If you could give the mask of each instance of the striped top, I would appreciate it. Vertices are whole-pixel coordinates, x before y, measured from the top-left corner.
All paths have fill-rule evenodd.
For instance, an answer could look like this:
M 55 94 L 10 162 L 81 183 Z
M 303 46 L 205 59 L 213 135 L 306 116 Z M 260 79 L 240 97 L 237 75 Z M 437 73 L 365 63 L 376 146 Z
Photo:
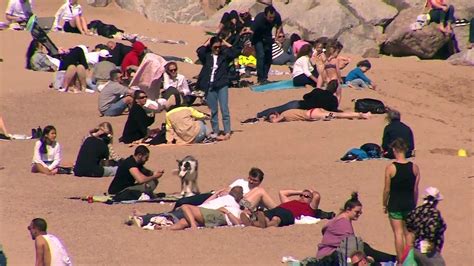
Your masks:
M 279 44 L 274 41 L 272 45 L 272 60 L 273 60 L 284 53 L 283 49 L 282 48 Z

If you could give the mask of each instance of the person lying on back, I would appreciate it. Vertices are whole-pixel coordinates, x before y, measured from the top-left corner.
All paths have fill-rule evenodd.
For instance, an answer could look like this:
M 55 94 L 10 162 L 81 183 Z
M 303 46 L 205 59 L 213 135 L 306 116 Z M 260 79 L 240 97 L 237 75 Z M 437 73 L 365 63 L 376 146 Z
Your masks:
M 284 122 L 301 121 L 314 121 L 323 120 L 328 121 L 334 119 L 367 119 L 371 117 L 371 113 L 344 112 L 328 112 L 321 108 L 314 108 L 309 110 L 297 109 L 291 109 L 284 112 L 280 114 L 271 114 L 268 119 L 269 122 L 274 123 Z

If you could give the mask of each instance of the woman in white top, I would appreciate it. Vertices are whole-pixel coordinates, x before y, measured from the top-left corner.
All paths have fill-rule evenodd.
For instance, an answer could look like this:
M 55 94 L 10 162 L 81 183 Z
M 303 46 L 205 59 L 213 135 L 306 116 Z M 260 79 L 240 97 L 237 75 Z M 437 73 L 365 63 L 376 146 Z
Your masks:
M 78 2 L 78 0 L 67 0 L 58 10 L 55 15 L 55 19 L 53 29 L 60 30 L 61 26 L 58 25 L 62 19 L 64 22 L 64 26 L 61 28 L 66 32 L 91 35 L 92 33 L 88 30 L 86 18 L 83 15 L 83 11 L 81 6 Z
M 43 129 L 43 133 L 41 138 L 35 144 L 33 157 L 32 164 L 32 173 L 41 173 L 49 175 L 54 175 L 58 173 L 58 168 L 61 162 L 61 152 L 59 143 L 56 140 L 57 133 L 55 127 L 50 124 Z
M 196 97 L 191 95 L 192 94 L 185 76 L 178 73 L 178 67 L 176 62 L 170 61 L 165 66 L 165 72 L 163 75 L 163 89 L 161 93 L 162 98 L 168 99 L 171 95 L 175 95 L 179 94 L 182 98 L 182 102 L 186 105 L 191 105 L 195 101 Z
M 318 73 L 311 63 L 310 58 L 312 54 L 312 48 L 310 44 L 306 44 L 301 47 L 298 53 L 296 62 L 294 63 L 292 75 L 293 77 L 293 86 L 302 86 L 309 85 L 315 87 L 317 82 Z

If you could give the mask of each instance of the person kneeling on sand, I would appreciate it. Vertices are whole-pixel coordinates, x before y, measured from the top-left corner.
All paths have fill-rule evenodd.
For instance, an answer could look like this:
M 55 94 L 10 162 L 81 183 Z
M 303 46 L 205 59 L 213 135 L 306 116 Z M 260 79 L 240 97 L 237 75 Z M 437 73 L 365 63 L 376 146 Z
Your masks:
M 149 149 L 143 145 L 139 145 L 135 150 L 134 155 L 129 157 L 122 162 L 118 168 L 114 177 L 108 189 L 108 194 L 117 194 L 126 191 L 134 192 L 135 191 L 151 195 L 158 184 L 158 179 L 162 177 L 164 170 L 156 171 L 154 172 L 145 168 L 144 164 L 148 161 L 150 153 Z
M 281 190 L 279 193 L 280 199 L 282 203 L 275 208 L 264 211 L 257 211 L 257 221 L 251 221 L 249 217 L 244 213 L 241 214 L 240 218 L 245 226 L 254 226 L 264 228 L 272 226 L 275 227 L 280 227 L 294 224 L 295 219 L 299 218 L 304 215 L 305 216 L 315 217 L 318 206 L 320 201 L 320 197 L 319 193 L 313 190 L 306 189 L 304 190 Z M 299 199 L 291 199 L 292 196 L 299 196 Z
M 371 113 L 341 112 L 342 113 L 332 112 L 328 112 L 321 108 L 314 108 L 309 110 L 295 109 L 291 109 L 284 112 L 280 114 L 276 113 L 269 116 L 268 121 L 272 123 L 284 122 L 301 121 L 314 121 L 323 120 L 327 121 L 333 119 L 355 119 L 353 118 L 362 119 L 368 119 L 371 117 Z
M 197 229 L 198 224 L 207 227 L 213 227 L 227 225 L 236 225 L 241 224 L 241 220 L 238 218 L 242 212 L 239 203 L 243 196 L 243 190 L 241 186 L 235 186 L 230 190 L 228 195 L 223 196 L 201 204 L 199 207 L 191 205 L 183 205 L 181 208 L 184 214 L 184 218 L 180 219 L 177 223 L 169 227 L 170 230 L 182 230 L 189 227 L 192 229 Z

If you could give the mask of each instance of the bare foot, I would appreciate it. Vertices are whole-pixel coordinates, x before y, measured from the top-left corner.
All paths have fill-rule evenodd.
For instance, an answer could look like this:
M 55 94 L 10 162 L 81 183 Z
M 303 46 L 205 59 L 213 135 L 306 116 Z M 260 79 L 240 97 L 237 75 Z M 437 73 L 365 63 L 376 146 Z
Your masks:
M 252 225 L 252 221 L 250 219 L 245 213 L 241 213 L 240 218 L 241 220 L 243 225 L 246 226 L 250 226 Z
M 372 113 L 370 112 L 366 113 L 360 113 L 359 116 L 360 119 L 369 119 L 372 115 Z
M 132 215 L 135 216 L 142 216 L 147 214 L 145 213 L 143 213 L 137 210 L 138 209 L 133 209 L 132 211 Z
M 258 211 L 256 215 L 257 215 L 257 226 L 261 228 L 266 228 L 267 226 L 266 218 L 263 212 L 262 211 Z

